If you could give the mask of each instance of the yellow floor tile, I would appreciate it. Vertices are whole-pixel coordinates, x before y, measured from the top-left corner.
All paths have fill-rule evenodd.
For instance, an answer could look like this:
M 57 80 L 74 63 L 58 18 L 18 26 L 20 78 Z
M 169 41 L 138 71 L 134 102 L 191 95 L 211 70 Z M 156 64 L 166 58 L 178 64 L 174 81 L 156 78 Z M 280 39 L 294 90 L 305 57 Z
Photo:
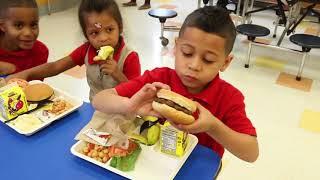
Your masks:
M 255 58 L 254 64 L 258 66 L 270 68 L 275 69 L 282 71 L 283 71 L 284 67 L 285 67 L 285 63 L 284 63 L 279 60 L 274 59 L 270 57 L 263 56 L 259 56 Z
M 310 92 L 313 81 L 314 80 L 310 79 L 302 77 L 300 82 L 295 79 L 296 77 L 297 76 L 285 73 L 280 73 L 280 74 L 276 82 L 276 84 L 282 85 L 283 86 L 292 88 L 308 92 Z
M 164 3 L 168 3 L 173 1 L 171 0 L 155 0 L 155 2 Z
M 161 5 L 157 8 L 170 9 L 176 9 L 177 7 L 178 6 L 167 4 L 163 4 L 165 5 Z
M 310 110 L 305 110 L 302 115 L 299 127 L 309 131 L 314 132 L 320 133 L 320 112 L 318 112 Z
M 82 79 L 86 77 L 86 68 L 84 64 L 83 66 L 79 67 L 81 66 L 77 66 L 68 70 L 63 73 L 70 76 L 71 76 L 78 79 Z
M 271 41 L 271 40 L 264 38 L 255 38 L 254 42 L 263 44 L 270 45 Z M 245 43 L 248 43 L 249 41 L 246 39 L 241 42 Z
M 312 35 L 317 36 L 319 35 L 320 29 L 317 27 L 307 27 L 304 32 L 304 34 L 308 34 Z

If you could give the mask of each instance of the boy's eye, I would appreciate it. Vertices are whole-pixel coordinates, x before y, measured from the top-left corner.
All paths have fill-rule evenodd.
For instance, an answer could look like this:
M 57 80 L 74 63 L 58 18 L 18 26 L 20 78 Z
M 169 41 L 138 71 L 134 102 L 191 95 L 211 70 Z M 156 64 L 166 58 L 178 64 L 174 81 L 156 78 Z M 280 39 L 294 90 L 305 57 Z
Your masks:
M 189 57 L 193 56 L 192 55 L 192 53 L 182 52 L 184 56 Z
M 32 29 L 37 29 L 38 27 L 38 23 L 32 23 L 31 25 Z
M 14 24 L 15 28 L 20 29 L 24 28 L 23 27 L 23 24 L 21 23 L 18 23 Z
M 203 60 L 206 64 L 210 64 L 214 62 L 214 61 L 206 59 L 203 59 Z

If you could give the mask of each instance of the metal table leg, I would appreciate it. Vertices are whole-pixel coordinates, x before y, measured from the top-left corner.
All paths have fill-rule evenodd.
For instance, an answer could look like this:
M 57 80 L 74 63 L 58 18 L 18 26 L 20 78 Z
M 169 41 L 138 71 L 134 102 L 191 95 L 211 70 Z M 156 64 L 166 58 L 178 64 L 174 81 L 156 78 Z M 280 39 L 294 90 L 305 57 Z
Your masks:
M 48 14 L 49 16 L 51 13 L 51 5 L 50 0 L 47 0 Z

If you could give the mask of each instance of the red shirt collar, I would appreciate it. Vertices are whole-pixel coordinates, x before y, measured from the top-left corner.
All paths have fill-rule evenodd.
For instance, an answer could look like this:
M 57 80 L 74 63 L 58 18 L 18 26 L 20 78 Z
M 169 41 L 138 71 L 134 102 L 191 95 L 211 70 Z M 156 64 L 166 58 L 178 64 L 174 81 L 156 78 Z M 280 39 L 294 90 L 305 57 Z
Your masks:
M 6 57 L 6 56 L 10 57 L 14 56 L 15 57 L 23 57 L 29 55 L 30 53 L 33 49 L 33 48 L 30 50 L 26 50 L 12 51 L 8 51 L 0 48 L 0 54 L 2 57 Z
M 206 88 L 199 93 L 195 94 L 190 93 L 184 85 L 178 76 L 175 71 L 172 81 L 171 87 L 173 91 L 178 92 L 182 95 L 191 99 L 195 100 L 199 102 L 200 101 L 205 102 L 205 103 L 210 105 L 214 105 L 214 100 L 217 93 L 216 91 L 218 90 L 219 83 L 221 80 L 219 76 L 219 74 L 217 74 L 215 78 L 208 84 Z
M 119 48 L 115 50 L 113 57 L 113 58 L 117 63 L 119 59 L 123 48 L 125 45 L 125 43 L 122 37 L 121 36 L 119 41 L 120 43 Z M 93 61 L 93 58 L 97 55 L 97 51 L 94 47 L 90 45 L 89 48 L 89 56 L 88 63 L 91 64 L 95 64 L 98 62 Z

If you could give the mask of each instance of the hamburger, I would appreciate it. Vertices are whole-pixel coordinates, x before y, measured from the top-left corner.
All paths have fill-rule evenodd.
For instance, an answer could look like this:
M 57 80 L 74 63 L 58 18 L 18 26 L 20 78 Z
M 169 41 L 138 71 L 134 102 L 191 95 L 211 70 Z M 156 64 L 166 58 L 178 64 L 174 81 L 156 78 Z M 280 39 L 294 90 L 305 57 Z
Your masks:
M 97 61 L 102 61 L 106 60 L 110 57 L 113 56 L 114 48 L 110 46 L 103 46 L 103 48 L 102 46 L 98 52 L 98 55 L 94 57 L 94 59 L 92 60 Z
M 44 83 L 39 83 L 37 84 L 33 84 L 26 87 L 24 91 L 25 92 L 27 101 L 37 102 L 42 101 L 48 99 L 54 94 L 54 90 L 48 85 Z
M 196 113 L 197 109 L 196 103 L 193 101 L 181 95 L 166 89 L 161 89 L 157 92 L 157 96 L 155 99 L 152 103 L 152 105 L 153 109 L 161 114 L 161 115 L 177 124 L 190 124 L 194 122 L 195 120 L 194 114 Z

